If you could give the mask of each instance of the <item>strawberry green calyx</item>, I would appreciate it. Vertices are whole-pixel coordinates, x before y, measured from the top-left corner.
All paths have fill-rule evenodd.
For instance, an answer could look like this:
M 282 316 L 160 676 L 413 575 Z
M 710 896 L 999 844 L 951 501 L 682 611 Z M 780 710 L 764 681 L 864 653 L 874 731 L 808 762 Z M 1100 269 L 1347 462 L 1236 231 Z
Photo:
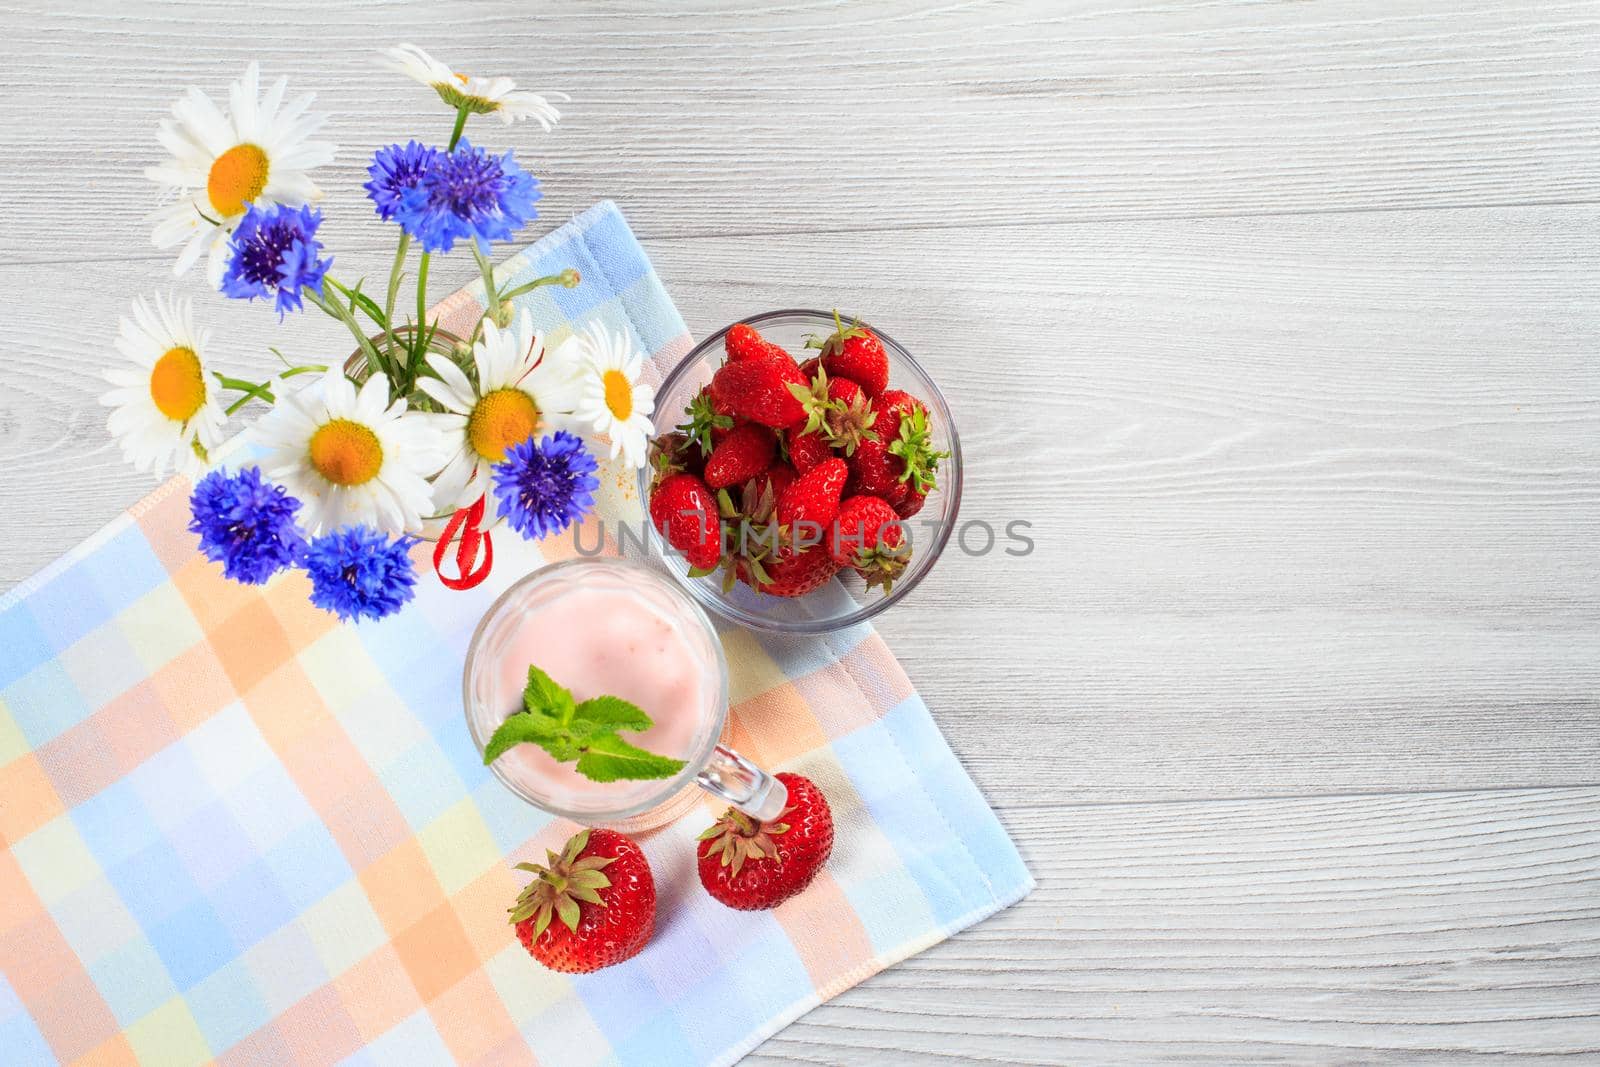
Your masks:
M 805 339 L 804 348 L 820 350 L 824 358 L 841 350 L 845 341 L 851 338 L 869 336 L 869 331 L 862 327 L 858 318 L 849 328 L 843 324 L 837 308 L 832 312 L 836 325 L 836 332 L 824 338 L 817 335 L 810 335 Z
M 924 411 L 918 409 L 902 414 L 898 436 L 888 447 L 888 452 L 904 460 L 904 470 L 899 477 L 900 482 L 910 482 L 917 493 L 925 493 L 937 487 L 936 475 L 939 461 L 950 456 L 949 451 L 936 451 L 932 445 L 932 439 Z
M 775 499 L 770 480 L 763 476 L 749 480 L 742 489 L 737 505 L 727 489 L 718 490 L 717 497 L 720 517 L 735 524 L 728 537 L 729 543 L 721 565 L 723 573 L 722 586 L 724 593 L 730 592 L 742 575 L 764 584 L 769 580 L 763 561 L 770 556 L 780 542 L 778 528 L 773 525 Z
M 712 841 L 706 855 L 720 855 L 721 866 L 731 867 L 732 875 L 737 878 L 746 860 L 770 859 L 781 864 L 782 857 L 774 837 L 789 832 L 789 824 L 781 822 L 758 822 L 731 807 L 722 818 L 698 837 L 698 841 Z M 792 808 L 780 814 L 780 819 Z
M 649 458 L 653 471 L 652 488 L 672 475 L 689 471 L 690 465 L 685 454 L 692 445 L 690 438 L 680 430 L 656 438 L 650 443 Z
M 584 830 L 570 838 L 559 855 L 547 850 L 547 866 L 519 862 L 515 868 L 535 874 L 535 878 L 520 894 L 510 912 L 510 923 L 515 925 L 531 917 L 535 919 L 533 939 L 537 940 L 549 926 L 553 918 L 559 918 L 569 931 L 576 931 L 580 916 L 579 902 L 605 907 L 606 903 L 597 892 L 612 885 L 603 870 L 616 859 L 597 856 L 578 858 L 589 843 L 590 831 Z
M 910 557 L 910 544 L 892 545 L 880 542 L 878 545 L 860 550 L 855 557 L 853 567 L 865 579 L 868 589 L 880 585 L 886 594 L 891 590 L 894 581 L 903 575 Z
M 827 369 L 819 366 L 809 388 L 796 383 L 789 386 L 791 393 L 805 407 L 806 421 L 794 432 L 801 434 L 820 433 L 830 447 L 844 450 L 846 455 L 853 455 L 862 440 L 876 440 L 878 436 L 872 429 L 877 417 L 870 400 L 857 388 L 849 401 L 831 396 Z
M 858 392 L 849 403 L 837 402 L 835 410 L 829 414 L 825 436 L 831 446 L 842 449 L 847 456 L 853 456 L 863 440 L 878 440 L 878 434 L 872 429 L 878 415 L 873 411 L 871 403 L 864 393 Z
M 712 429 L 725 430 L 733 426 L 733 417 L 715 412 L 709 393 L 703 390 L 693 398 L 685 409 L 690 421 L 675 427 L 686 435 L 689 440 L 698 443 L 704 454 L 709 456 L 713 449 Z
M 827 371 L 819 366 L 809 386 L 791 382 L 788 387 L 791 393 L 805 408 L 806 418 L 798 433 L 811 433 L 822 429 L 827 423 L 829 413 L 834 409 L 834 402 L 830 400 Z

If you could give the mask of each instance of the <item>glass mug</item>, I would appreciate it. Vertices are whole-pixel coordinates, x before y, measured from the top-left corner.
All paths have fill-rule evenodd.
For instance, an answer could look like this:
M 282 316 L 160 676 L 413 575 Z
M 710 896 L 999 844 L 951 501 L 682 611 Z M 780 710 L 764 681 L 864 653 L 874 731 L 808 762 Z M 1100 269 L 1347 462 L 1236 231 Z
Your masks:
M 535 664 L 581 699 L 603 693 L 623 697 L 640 706 L 655 721 L 650 731 L 620 735 L 633 745 L 686 761 L 682 770 L 670 779 L 597 783 L 577 774 L 574 763 L 559 763 L 534 744 L 518 744 L 489 765 L 498 779 L 517 796 L 542 809 L 582 824 L 638 831 L 662 825 L 688 810 L 696 802 L 695 784 L 761 821 L 776 818 L 788 803 L 784 785 L 721 742 L 728 709 L 728 672 L 722 644 L 706 613 L 667 575 L 621 558 L 577 558 L 547 566 L 518 580 L 489 608 L 472 637 L 464 668 L 463 701 L 469 731 L 481 755 L 493 732 L 512 714 L 521 710 L 529 664 Z

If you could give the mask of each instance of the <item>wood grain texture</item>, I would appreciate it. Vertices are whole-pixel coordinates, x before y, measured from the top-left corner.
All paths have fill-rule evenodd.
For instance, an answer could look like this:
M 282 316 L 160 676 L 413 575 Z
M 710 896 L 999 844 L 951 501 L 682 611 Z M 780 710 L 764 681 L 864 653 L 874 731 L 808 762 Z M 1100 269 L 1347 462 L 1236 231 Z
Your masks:
M 29 149 L 43 130 L 49 147 L 5 175 L 0 254 L 13 260 L 76 258 L 68 248 L 36 238 L 60 213 L 48 207 L 64 188 L 118 256 L 153 256 L 142 219 L 153 196 L 139 169 L 158 157 L 150 129 L 184 83 L 219 90 L 250 57 L 318 94 L 346 151 L 333 171 L 336 185 L 355 183 L 374 142 L 414 135 L 429 91 L 395 82 L 379 93 L 372 49 L 387 40 L 417 40 L 477 72 L 532 71 L 534 85 L 572 92 L 569 120 L 550 138 L 526 128 L 494 139 L 536 154 L 554 212 L 571 212 L 605 195 L 629 200 L 643 237 L 1037 223 L 1068 220 L 1592 201 L 1600 191 L 1593 155 L 1600 128 L 1595 99 L 1600 10 L 1589 0 L 1441 5 L 1424 0 L 1303 3 L 893 2 L 577 6 L 455 1 L 446 7 L 282 1 L 243 33 L 237 5 L 216 0 L 161 4 L 107 0 L 69 5 L 2 1 L 9 78 L 25 88 L 28 105 L 6 123 L 13 149 Z M 334 232 L 376 247 L 388 239 L 366 220 Z
M 1060 807 L 1012 812 L 1009 820 L 1041 881 L 1027 901 L 819 1008 L 765 1044 L 749 1064 L 1026 1064 L 1191 1061 L 1387 1062 L 1460 1063 L 1483 1054 L 1600 1057 L 1600 834 L 1594 818 L 1600 790 L 1555 790 L 1210 803 Z
M 607 195 L 620 201 L 695 333 L 780 305 L 858 308 L 924 359 L 951 395 L 968 457 L 963 519 L 1033 521 L 1030 557 L 953 555 L 880 627 L 1024 850 L 1041 888 L 1023 904 L 840 997 L 766 1044 L 752 1063 L 1061 1062 L 1168 1059 L 1455 1060 L 1481 1053 L 1596 1055 L 1600 672 L 1600 205 L 1600 8 L 1591 3 L 1100 3 L 567 5 L 551 13 L 488 3 L 425 5 L 284 3 L 243 31 L 239 8 L 212 2 L 75 5 L 65 12 L 0 0 L 8 51 L 0 91 L 37 106 L 0 111 L 0 188 L 0 294 L 10 341 L 0 369 L 0 589 L 20 580 L 147 491 L 106 439 L 94 381 L 127 298 L 170 283 L 167 255 L 148 248 L 150 130 L 181 83 L 218 89 L 252 56 L 319 94 L 347 151 L 327 174 L 329 233 L 344 277 L 386 270 L 388 234 L 363 209 L 361 160 L 372 145 L 412 135 L 430 100 L 368 63 L 376 23 L 473 71 L 511 73 L 576 96 L 556 133 L 485 127 L 484 140 L 536 160 L 549 225 Z M 226 367 L 267 369 L 266 343 L 309 357 L 348 349 L 334 324 L 198 295 Z M 439 295 L 473 275 L 459 256 L 434 264 Z

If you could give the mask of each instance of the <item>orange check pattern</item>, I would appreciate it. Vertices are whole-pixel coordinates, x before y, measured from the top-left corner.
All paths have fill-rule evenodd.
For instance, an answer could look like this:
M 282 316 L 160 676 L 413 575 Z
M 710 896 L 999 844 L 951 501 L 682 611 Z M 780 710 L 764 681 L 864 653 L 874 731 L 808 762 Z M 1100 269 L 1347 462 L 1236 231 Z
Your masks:
M 310 606 L 299 574 L 254 589 L 225 582 L 186 532 L 188 485 L 173 480 L 0 602 L 0 1059 L 9 1064 L 221 1064 L 432 1063 L 681 1065 L 730 1062 L 815 1004 L 1019 898 L 1033 885 L 1009 839 L 954 758 L 892 655 L 868 627 L 809 641 L 777 641 L 734 629 L 723 634 L 733 678 L 732 743 L 767 766 L 807 773 L 829 794 L 839 827 L 835 857 L 813 888 L 771 913 L 733 913 L 697 890 L 692 837 L 711 820 L 707 805 L 643 839 L 661 888 L 657 937 L 634 961 L 581 979 L 545 972 L 525 957 L 504 917 L 522 881 L 511 865 L 563 840 L 572 828 L 520 803 L 482 768 L 461 719 L 461 658 L 476 618 L 510 581 L 561 553 L 502 538 L 492 580 L 472 593 L 451 593 L 425 578 L 416 603 L 383 623 L 345 626 Z M 576 265 L 586 281 L 574 291 L 539 289 L 524 299 L 554 341 L 593 319 L 630 332 L 665 367 L 687 352 L 689 336 L 617 209 L 603 203 L 524 251 L 504 269 L 522 279 Z M 601 514 L 638 517 L 630 476 L 608 469 Z M 440 306 L 447 323 L 470 322 L 483 297 L 474 287 Z

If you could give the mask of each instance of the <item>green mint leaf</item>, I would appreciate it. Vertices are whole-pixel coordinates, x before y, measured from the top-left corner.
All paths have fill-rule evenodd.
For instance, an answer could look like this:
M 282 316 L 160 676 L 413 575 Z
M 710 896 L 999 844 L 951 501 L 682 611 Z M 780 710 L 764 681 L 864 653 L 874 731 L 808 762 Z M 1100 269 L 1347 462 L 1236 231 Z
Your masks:
M 649 729 L 654 723 L 649 715 L 636 705 L 617 696 L 603 695 L 582 702 L 575 709 L 576 718 L 606 728 L 610 731 L 623 730 L 638 732 Z
M 556 736 L 557 729 L 549 719 L 543 716 L 526 713 L 516 713 L 507 718 L 495 731 L 486 745 L 483 754 L 483 763 L 487 765 L 514 746 L 523 743 L 534 743 L 543 745 Z
M 571 692 L 565 687 L 556 682 L 545 672 L 536 666 L 529 665 L 528 680 L 523 697 L 524 705 L 528 712 L 536 714 L 543 713 L 564 724 L 571 721 L 575 706 Z
M 640 780 L 670 778 L 680 772 L 685 765 L 684 761 L 658 755 L 636 747 L 613 734 L 608 734 L 594 739 L 583 754 L 579 756 L 576 768 L 579 773 L 597 782 L 610 782 L 620 780 Z

